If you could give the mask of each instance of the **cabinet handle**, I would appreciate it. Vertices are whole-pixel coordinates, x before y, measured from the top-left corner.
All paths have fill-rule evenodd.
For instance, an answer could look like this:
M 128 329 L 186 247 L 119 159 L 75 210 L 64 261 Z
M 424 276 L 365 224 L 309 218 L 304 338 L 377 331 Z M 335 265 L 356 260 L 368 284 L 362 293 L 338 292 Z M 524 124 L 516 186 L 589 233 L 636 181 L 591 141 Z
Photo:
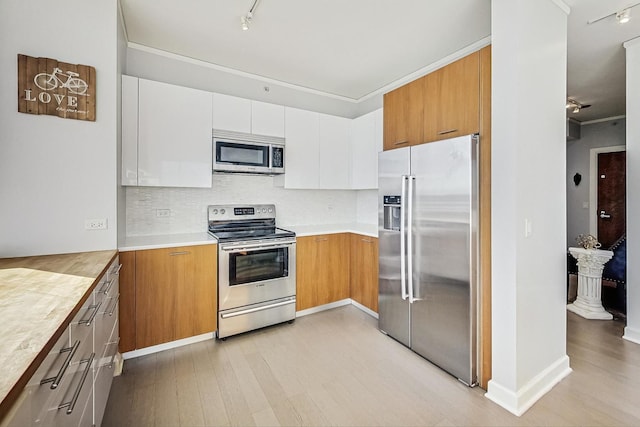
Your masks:
M 457 131 L 459 129 L 448 129 L 450 130 L 446 130 L 440 131 L 439 130 L 438 135 L 442 135 L 452 133 Z
M 365 243 L 372 243 L 374 242 L 370 239 L 368 239 L 362 238 L 361 241 Z
M 108 316 L 112 316 L 114 313 L 119 301 L 119 295 L 120 297 L 119 293 L 118 295 L 115 299 L 115 304 L 114 302 L 113 306 L 108 314 Z
M 326 238 L 316 238 L 315 241 L 317 242 L 328 241 L 328 238 L 324 237 Z
M 399 145 L 406 144 L 410 141 L 406 140 L 402 140 L 404 141 L 399 141 L 394 143 L 394 145 Z
M 74 393 L 72 398 L 70 402 L 62 404 L 57 408 L 60 409 L 67 408 L 66 412 L 68 415 L 72 413 L 79 397 L 82 388 L 86 380 L 87 375 L 91 367 L 95 354 L 96 353 L 92 353 L 89 359 L 85 359 L 80 361 L 80 363 L 88 363 L 84 370 L 79 384 Z
M 106 283 L 106 289 L 104 289 L 105 287 L 104 285 L 102 290 L 101 288 L 99 292 L 105 295 L 107 295 L 108 294 L 112 286 L 116 279 L 116 277 L 113 277 L 110 281 Z
M 92 323 L 102 303 L 102 300 L 100 303 L 93 305 L 89 306 L 89 309 L 93 308 L 94 310 L 91 316 L 86 320 L 80 320 L 77 324 L 82 325 L 90 326 Z
M 110 274 L 117 275 L 119 275 L 119 271 L 121 270 L 122 266 L 122 264 L 119 264 L 116 270 Z
M 79 340 L 76 340 L 72 347 L 68 347 L 60 349 L 60 354 L 65 352 L 69 352 L 69 353 L 56 376 L 44 379 L 40 383 L 41 385 L 45 384 L 49 382 L 53 382 L 50 388 L 52 389 L 56 389 L 70 364 L 71 361 L 75 353 L 79 346 L 80 342 Z
M 173 252 L 169 253 L 169 256 L 177 256 L 190 254 L 190 252 L 188 251 L 181 251 L 177 252 Z

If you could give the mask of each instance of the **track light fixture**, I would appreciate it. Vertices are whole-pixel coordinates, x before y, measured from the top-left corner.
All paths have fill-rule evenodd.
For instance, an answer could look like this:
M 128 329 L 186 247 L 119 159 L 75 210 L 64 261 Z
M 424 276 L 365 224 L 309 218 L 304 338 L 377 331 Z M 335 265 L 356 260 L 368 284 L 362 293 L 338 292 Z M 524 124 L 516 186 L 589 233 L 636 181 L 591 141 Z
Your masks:
M 587 21 L 587 24 L 592 24 L 599 21 L 603 20 L 612 16 L 615 16 L 619 24 L 624 24 L 630 21 L 631 17 L 631 9 L 636 6 L 640 5 L 640 3 L 636 2 L 619 11 L 615 11 L 611 13 L 605 15 L 598 18 Z
M 592 105 L 588 104 L 582 104 L 574 100 L 574 99 L 569 98 L 567 99 L 566 108 L 567 110 L 571 110 L 572 113 L 579 113 L 581 109 L 590 107 Z
M 252 5 L 248 12 L 244 15 L 240 17 L 241 27 L 243 31 L 247 31 L 249 28 L 252 21 L 255 10 L 259 1 L 260 0 L 254 0 Z

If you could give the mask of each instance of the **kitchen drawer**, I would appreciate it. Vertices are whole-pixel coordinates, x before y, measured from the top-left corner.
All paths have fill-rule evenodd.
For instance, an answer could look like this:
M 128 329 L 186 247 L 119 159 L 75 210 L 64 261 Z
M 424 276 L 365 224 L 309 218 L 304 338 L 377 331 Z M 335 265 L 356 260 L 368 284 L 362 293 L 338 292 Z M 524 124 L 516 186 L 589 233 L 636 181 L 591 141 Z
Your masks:
M 105 321 L 97 322 L 96 327 L 101 324 L 101 336 L 99 341 L 96 329 L 96 345 L 95 349 L 96 355 L 96 366 L 102 366 L 111 363 L 112 355 L 117 352 L 117 345 L 113 346 L 114 342 L 117 344 L 119 340 L 118 306 L 116 306 L 111 316 L 107 315 Z
M 106 298 L 112 295 L 117 294 L 119 285 L 119 271 L 122 266 L 119 262 L 119 257 L 116 258 L 109 267 L 104 275 L 96 287 L 94 292 L 95 304 L 102 302 Z
M 114 326 L 118 320 L 119 312 L 119 294 L 115 294 L 105 299 L 95 320 L 95 347 L 96 357 L 100 356 L 105 352 L 105 347 L 109 342 Z
M 70 350 L 61 353 L 58 349 L 58 356 L 47 372 L 42 372 L 34 377 L 37 382 L 39 377 L 43 380 L 54 378 L 61 372 L 61 379 L 58 386 L 52 389 L 53 382 L 49 381 L 43 384 L 38 384 L 33 393 L 34 423 L 47 426 L 68 425 L 77 425 L 81 416 L 86 400 L 92 391 L 92 382 L 91 367 L 94 358 L 92 336 L 88 335 L 81 340 L 75 340 Z

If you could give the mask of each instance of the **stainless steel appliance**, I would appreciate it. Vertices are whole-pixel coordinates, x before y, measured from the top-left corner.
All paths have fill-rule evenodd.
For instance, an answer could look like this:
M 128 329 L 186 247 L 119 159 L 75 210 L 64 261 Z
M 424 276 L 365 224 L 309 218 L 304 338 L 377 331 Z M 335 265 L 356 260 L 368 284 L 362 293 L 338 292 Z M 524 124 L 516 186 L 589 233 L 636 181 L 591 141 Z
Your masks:
M 223 172 L 265 174 L 284 174 L 284 150 L 285 142 L 284 138 L 274 137 L 219 130 L 213 130 L 213 172 Z
M 276 210 L 274 205 L 208 205 L 208 232 L 218 239 L 218 339 L 259 328 L 295 319 L 296 295 L 296 233 L 275 227 Z
M 404 148 L 379 153 L 379 329 L 472 387 L 477 383 L 478 244 L 477 233 L 478 202 L 477 165 L 477 135 L 470 135 Z

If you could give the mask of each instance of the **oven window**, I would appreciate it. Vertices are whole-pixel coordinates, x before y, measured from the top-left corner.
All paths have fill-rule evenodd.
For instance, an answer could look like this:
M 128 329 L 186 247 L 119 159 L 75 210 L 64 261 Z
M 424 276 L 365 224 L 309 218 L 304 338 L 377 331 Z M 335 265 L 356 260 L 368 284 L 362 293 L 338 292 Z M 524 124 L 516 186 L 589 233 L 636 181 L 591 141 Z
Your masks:
M 254 145 L 218 141 L 216 144 L 216 162 L 220 163 L 255 166 L 268 166 L 268 156 L 269 150 L 268 146 Z
M 230 286 L 284 277 L 288 277 L 288 248 L 274 248 L 276 249 L 257 250 L 238 252 L 229 254 L 229 282 Z

